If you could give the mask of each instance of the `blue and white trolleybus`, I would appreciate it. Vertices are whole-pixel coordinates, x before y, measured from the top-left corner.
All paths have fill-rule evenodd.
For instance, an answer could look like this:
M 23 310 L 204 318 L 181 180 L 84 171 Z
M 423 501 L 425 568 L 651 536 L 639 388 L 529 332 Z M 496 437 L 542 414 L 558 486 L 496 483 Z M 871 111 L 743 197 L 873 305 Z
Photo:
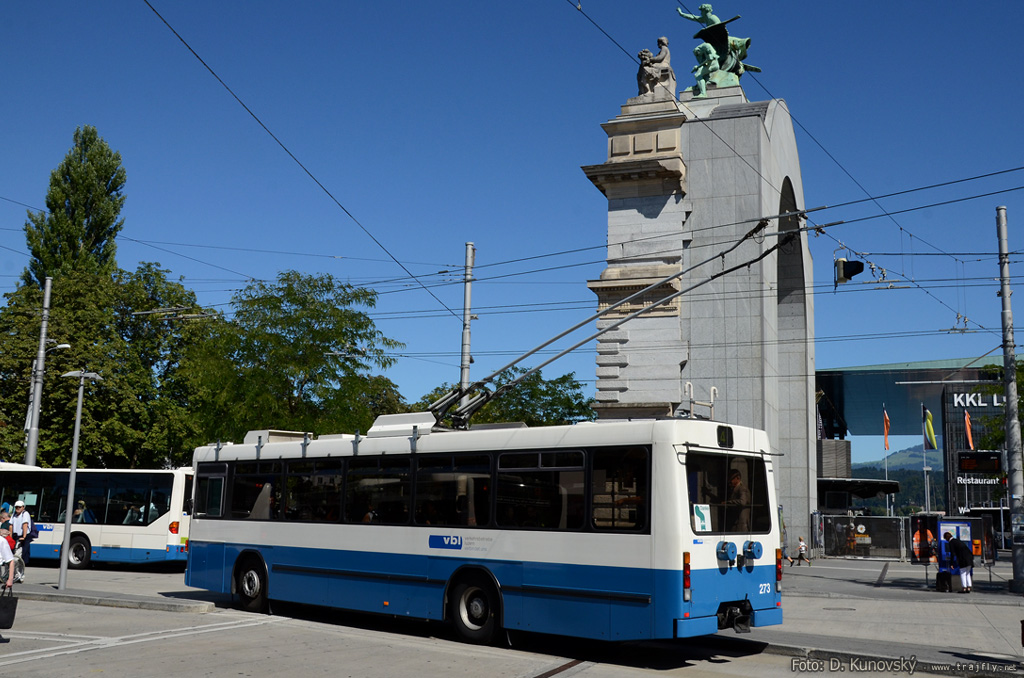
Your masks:
M 488 428 L 462 431 L 437 430 L 430 412 L 380 416 L 366 435 L 310 435 L 271 431 L 251 431 L 243 443 L 200 447 L 195 452 L 196 494 L 186 575 L 187 585 L 237 596 L 245 608 L 258 612 L 275 600 L 450 622 L 464 641 L 489 643 L 501 628 L 610 640 L 692 637 L 731 627 L 739 631 L 781 622 L 781 553 L 770 445 L 764 431 L 695 419 L 588 422 L 569 426 Z

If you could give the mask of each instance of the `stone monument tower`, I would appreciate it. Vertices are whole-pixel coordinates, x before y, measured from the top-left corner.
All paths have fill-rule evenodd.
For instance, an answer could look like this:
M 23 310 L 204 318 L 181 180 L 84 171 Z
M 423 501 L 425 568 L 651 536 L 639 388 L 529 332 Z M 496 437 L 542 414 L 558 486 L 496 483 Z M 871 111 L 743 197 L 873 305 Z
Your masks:
M 742 62 L 751 40 L 729 38 L 724 22 L 715 21 L 698 32 L 696 84 L 676 96 L 666 38 L 656 57 L 646 50 L 640 54 L 639 95 L 626 101 L 617 117 L 602 125 L 608 137 L 606 163 L 581 168 L 608 200 L 607 268 L 589 284 L 602 310 L 654 283 L 681 273 L 597 321 L 600 330 L 641 307 L 706 280 L 713 280 L 621 325 L 597 339 L 597 410 L 600 418 L 630 418 L 678 415 L 693 411 L 706 417 L 711 401 L 718 421 L 766 429 L 772 442 L 778 490 L 790 537 L 810 536 L 810 513 L 817 508 L 815 429 L 813 300 L 808 294 L 812 284 L 812 263 L 799 210 L 804 208 L 801 174 L 791 117 L 783 100 L 749 102 L 739 84 L 739 75 L 755 68 Z M 779 248 L 787 231 L 797 234 Z M 761 222 L 765 228 L 748 235 Z

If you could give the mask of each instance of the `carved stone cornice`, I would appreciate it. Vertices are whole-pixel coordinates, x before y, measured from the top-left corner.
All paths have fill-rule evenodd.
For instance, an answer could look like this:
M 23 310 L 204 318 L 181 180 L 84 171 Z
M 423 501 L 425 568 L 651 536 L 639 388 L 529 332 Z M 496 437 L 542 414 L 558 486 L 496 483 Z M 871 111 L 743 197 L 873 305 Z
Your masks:
M 586 175 L 608 199 L 662 195 L 686 192 L 686 168 L 681 156 L 638 160 L 611 162 L 581 167 Z

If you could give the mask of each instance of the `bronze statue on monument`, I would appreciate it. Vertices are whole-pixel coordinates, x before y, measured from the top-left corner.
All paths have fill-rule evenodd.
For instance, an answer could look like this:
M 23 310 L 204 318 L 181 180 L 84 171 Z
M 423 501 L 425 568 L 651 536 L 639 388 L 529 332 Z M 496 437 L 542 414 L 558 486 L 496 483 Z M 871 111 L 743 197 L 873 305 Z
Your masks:
M 722 22 L 714 15 L 710 4 L 700 5 L 701 16 L 695 16 L 678 11 L 681 17 L 700 23 L 703 27 L 692 37 L 704 41 L 693 50 L 698 64 L 691 70 L 695 75 L 696 83 L 690 90 L 695 98 L 705 98 L 709 83 L 719 87 L 738 86 L 740 76 L 746 71 L 761 72 L 760 68 L 744 63 L 751 42 L 751 38 L 736 38 L 729 35 L 727 24 L 742 18 L 738 15 Z

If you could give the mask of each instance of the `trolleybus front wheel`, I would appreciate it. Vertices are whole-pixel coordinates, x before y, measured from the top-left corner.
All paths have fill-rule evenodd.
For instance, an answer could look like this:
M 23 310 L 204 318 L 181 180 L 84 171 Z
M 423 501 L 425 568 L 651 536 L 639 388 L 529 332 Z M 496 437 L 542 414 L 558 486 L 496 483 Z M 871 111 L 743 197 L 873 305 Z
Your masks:
M 498 614 L 499 602 L 498 595 L 493 586 L 482 577 L 471 577 L 459 581 L 453 588 L 450 600 L 451 608 L 451 615 L 458 636 L 464 641 L 477 644 L 489 644 L 494 641 L 498 628 Z
M 239 595 L 242 609 L 253 612 L 263 612 L 267 607 L 267 584 L 266 569 L 262 561 L 258 558 L 250 556 L 245 558 L 236 571 L 236 590 Z

